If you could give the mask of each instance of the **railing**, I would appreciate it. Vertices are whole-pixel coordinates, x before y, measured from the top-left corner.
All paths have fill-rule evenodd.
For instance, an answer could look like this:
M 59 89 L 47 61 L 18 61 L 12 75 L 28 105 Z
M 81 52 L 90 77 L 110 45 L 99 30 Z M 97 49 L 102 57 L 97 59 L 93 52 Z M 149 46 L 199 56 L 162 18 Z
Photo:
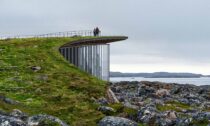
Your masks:
M 62 32 L 50 33 L 46 34 L 34 35 L 24 35 L 8 36 L 2 36 L 1 35 L 0 40 L 12 39 L 16 39 L 31 38 L 50 38 L 55 37 L 53 38 L 65 37 L 84 36 L 93 36 L 93 31 L 91 30 L 84 30 L 80 31 L 70 31 Z

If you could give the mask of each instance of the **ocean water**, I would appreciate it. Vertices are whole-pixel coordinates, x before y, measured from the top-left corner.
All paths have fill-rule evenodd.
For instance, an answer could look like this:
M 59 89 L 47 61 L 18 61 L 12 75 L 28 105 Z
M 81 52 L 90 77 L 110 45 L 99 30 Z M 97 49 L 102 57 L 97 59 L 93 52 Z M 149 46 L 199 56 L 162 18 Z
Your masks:
M 135 77 L 111 77 L 110 80 L 112 82 L 128 81 L 156 81 L 168 83 L 172 83 L 185 84 L 193 84 L 198 86 L 203 85 L 210 85 L 210 77 L 194 78 L 151 78 Z

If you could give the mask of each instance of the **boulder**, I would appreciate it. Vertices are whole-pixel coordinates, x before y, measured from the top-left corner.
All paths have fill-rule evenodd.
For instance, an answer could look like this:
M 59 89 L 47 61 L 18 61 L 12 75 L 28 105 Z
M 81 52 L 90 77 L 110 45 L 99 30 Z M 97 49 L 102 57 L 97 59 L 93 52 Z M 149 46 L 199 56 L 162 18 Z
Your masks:
M 210 120 L 210 112 L 200 112 L 202 113 L 198 113 L 194 115 L 193 114 L 193 119 L 200 121 L 206 119 Z
M 126 100 L 123 105 L 128 108 L 134 109 L 138 110 L 140 108 L 138 106 L 134 105 L 133 105 L 128 101 Z
M 157 95 L 155 96 L 162 97 L 170 95 L 169 91 L 166 89 L 161 89 L 157 90 L 155 94 Z
M 141 101 L 136 104 L 139 106 L 143 106 L 145 103 L 142 101 Z
M 21 111 L 17 109 L 14 109 L 10 114 L 10 116 L 14 117 L 19 119 L 26 120 L 28 116 L 26 114 Z
M 35 126 L 40 125 L 40 123 L 46 120 L 50 121 L 54 123 L 57 123 L 61 126 L 69 126 L 67 124 L 58 118 L 53 116 L 40 114 L 41 115 L 38 115 L 32 116 L 28 118 L 27 123 L 29 126 Z
M 147 86 L 143 85 L 138 88 L 138 92 L 139 96 L 147 96 L 152 94 L 155 93 L 155 89 L 152 87 Z
M 19 119 L 13 117 L 0 115 L 0 126 L 28 126 L 26 123 Z
M 170 111 L 168 112 L 167 113 L 166 119 L 167 118 L 173 120 L 177 119 L 177 115 L 175 111 Z
M 113 108 L 105 106 L 101 106 L 97 109 L 100 111 L 105 114 L 109 115 L 115 112 L 115 110 Z
M 0 115 L 9 116 L 9 113 L 6 112 L 2 110 L 0 110 Z
M 101 126 L 137 126 L 139 125 L 135 122 L 125 118 L 119 117 L 107 116 L 105 117 L 100 121 L 98 125 Z
M 177 126 L 176 123 L 176 121 L 165 118 L 157 118 L 155 122 L 155 125 L 162 126 Z
M 8 104 L 15 105 L 19 103 L 19 102 L 16 101 L 12 99 L 8 98 L 4 96 L 1 96 L 0 94 L 0 100 Z
M 210 102 L 203 102 L 200 106 L 201 109 L 206 109 L 210 108 Z
M 184 119 L 177 119 L 176 121 L 176 125 L 179 126 L 189 126 L 192 121 L 192 118 L 188 118 Z
M 164 104 L 163 100 L 155 99 L 154 102 L 155 105 L 162 105 L 163 106 Z
M 151 105 L 150 106 L 148 105 L 147 107 L 143 107 L 138 111 L 137 118 L 139 122 L 148 123 L 153 119 L 155 119 L 153 118 L 157 115 L 157 111 L 155 107 Z
M 0 113 L 0 126 L 48 126 L 49 124 L 52 125 L 56 125 L 54 124 L 61 126 L 69 126 L 64 122 L 62 121 L 58 118 L 53 116 L 47 115 L 42 115 L 42 114 L 29 117 L 24 113 L 21 111 L 17 109 L 14 109 L 11 113 L 7 113 L 1 110 Z

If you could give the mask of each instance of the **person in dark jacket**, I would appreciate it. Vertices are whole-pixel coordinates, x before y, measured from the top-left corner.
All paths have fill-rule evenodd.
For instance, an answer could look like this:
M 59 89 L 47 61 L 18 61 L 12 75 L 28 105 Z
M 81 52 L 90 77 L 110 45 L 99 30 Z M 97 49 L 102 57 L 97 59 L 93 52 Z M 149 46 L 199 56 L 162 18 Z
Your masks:
M 95 28 L 96 36 L 99 36 L 101 31 L 100 31 L 98 27 Z
M 98 35 L 96 33 L 96 28 L 94 28 L 93 32 L 94 36 Z

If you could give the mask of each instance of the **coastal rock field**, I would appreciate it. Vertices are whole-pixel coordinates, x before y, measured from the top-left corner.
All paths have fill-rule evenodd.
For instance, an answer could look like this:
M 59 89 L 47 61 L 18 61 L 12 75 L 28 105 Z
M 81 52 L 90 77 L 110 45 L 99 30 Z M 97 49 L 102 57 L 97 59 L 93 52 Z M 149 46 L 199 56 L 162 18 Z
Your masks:
M 181 84 L 170 83 L 152 82 L 143 81 L 141 82 L 125 82 L 111 83 L 109 87 L 113 92 L 115 96 L 119 101 L 119 103 L 113 103 L 116 105 L 111 105 L 115 111 L 115 116 L 126 118 L 131 120 L 140 124 L 138 125 L 165 126 L 191 126 L 209 125 L 210 115 L 210 86 L 181 85 Z M 118 107 L 122 104 L 123 108 Z

